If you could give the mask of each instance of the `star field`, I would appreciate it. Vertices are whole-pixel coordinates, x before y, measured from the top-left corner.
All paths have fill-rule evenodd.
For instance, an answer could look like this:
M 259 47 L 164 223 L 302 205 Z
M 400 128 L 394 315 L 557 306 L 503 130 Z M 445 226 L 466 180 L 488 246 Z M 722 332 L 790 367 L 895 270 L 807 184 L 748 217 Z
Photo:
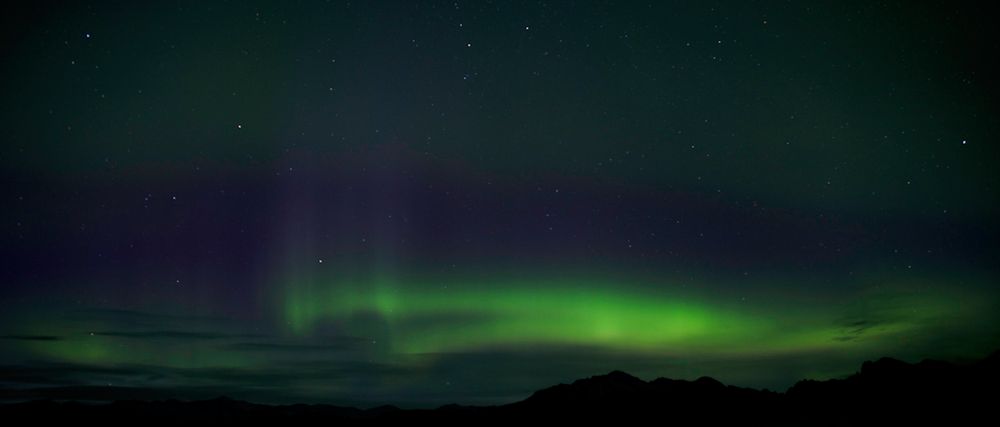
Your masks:
M 0 26 L 2 210 L 0 214 L 0 387 L 4 393 L 74 385 L 152 389 L 177 398 L 228 396 L 256 401 L 415 406 L 511 402 L 551 384 L 619 369 L 644 378 L 713 376 L 726 383 L 783 390 L 799 378 L 829 378 L 850 374 L 862 360 L 881 357 L 968 359 L 984 356 L 1000 345 L 998 272 L 1000 177 L 995 171 L 998 91 L 994 26 L 976 3 L 917 5 L 908 2 L 812 4 L 769 2 L 393 2 L 112 4 L 14 5 Z

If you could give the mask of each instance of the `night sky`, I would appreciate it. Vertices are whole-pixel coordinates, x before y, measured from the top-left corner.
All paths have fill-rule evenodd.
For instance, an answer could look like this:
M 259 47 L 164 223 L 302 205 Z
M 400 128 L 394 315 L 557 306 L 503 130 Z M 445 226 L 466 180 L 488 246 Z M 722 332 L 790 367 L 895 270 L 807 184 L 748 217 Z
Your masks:
M 723 382 L 782 391 L 799 378 L 831 378 L 853 373 L 863 360 L 875 358 L 974 360 L 1000 347 L 1000 216 L 998 39 L 992 13 L 975 4 L 845 1 L 829 2 L 294 2 L 26 2 L 6 8 L 0 24 L 0 285 L 0 398 L 44 396 L 57 386 L 74 398 L 206 398 L 222 395 L 268 403 L 313 402 L 366 406 L 388 403 L 411 407 L 512 402 L 539 388 L 617 369 L 645 379 L 715 377 Z

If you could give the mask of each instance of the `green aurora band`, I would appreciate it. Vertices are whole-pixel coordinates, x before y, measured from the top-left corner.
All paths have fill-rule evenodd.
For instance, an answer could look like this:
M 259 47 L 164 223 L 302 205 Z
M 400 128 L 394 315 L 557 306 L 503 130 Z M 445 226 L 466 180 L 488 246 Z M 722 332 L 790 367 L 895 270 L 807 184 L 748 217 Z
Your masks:
M 626 352 L 759 355 L 805 351 L 866 348 L 887 351 L 943 332 L 942 328 L 960 330 L 995 317 L 993 303 L 959 287 L 932 286 L 900 286 L 878 285 L 861 291 L 853 298 L 836 302 L 773 297 L 753 304 L 743 300 L 723 302 L 692 292 L 653 291 L 670 287 L 628 286 L 612 281 L 563 279 L 465 284 L 443 281 L 449 285 L 401 284 L 386 278 L 349 283 L 332 279 L 291 282 L 283 299 L 283 312 L 288 326 L 295 335 L 308 335 L 320 324 L 340 334 L 361 334 L 388 341 L 389 351 L 404 354 L 472 351 L 497 347 L 554 346 L 591 346 Z
M 373 403 L 428 387 L 443 396 L 461 386 L 464 394 L 480 391 L 476 378 L 502 368 L 506 375 L 546 372 L 535 382 L 520 380 L 495 385 L 511 394 L 481 397 L 482 404 L 512 401 L 540 386 L 621 368 L 648 378 L 710 375 L 740 385 L 785 388 L 798 378 L 822 379 L 849 374 L 863 360 L 886 355 L 908 359 L 927 357 L 961 359 L 992 352 L 1000 332 L 996 296 L 984 290 L 991 275 L 960 277 L 944 273 L 919 277 L 896 274 L 870 275 L 856 281 L 853 291 L 834 296 L 794 291 L 793 280 L 784 278 L 785 290 L 755 284 L 745 298 L 720 290 L 723 280 L 685 281 L 651 277 L 626 277 L 597 274 L 564 276 L 537 274 L 531 279 L 469 273 L 454 276 L 387 273 L 367 277 L 342 265 L 333 269 L 330 261 L 323 268 L 303 269 L 299 277 L 278 282 L 279 295 L 262 296 L 261 304 L 273 304 L 267 321 L 274 329 L 248 330 L 239 318 L 199 317 L 191 310 L 150 299 L 138 310 L 166 314 L 127 320 L 130 313 L 74 311 L 71 306 L 52 312 L 15 310 L 0 315 L 21 325 L 23 337 L 0 340 L 8 358 L 24 358 L 75 367 L 92 381 L 137 386 L 186 384 L 198 375 L 221 372 L 194 382 L 207 387 L 230 384 L 227 393 L 253 398 L 249 391 L 279 388 L 289 401 L 346 401 L 355 397 Z M 163 375 L 163 380 L 128 375 L 135 368 Z M 358 372 L 316 366 L 355 366 L 372 369 Z M 427 404 L 443 399 L 429 394 Z M 789 376 L 772 378 L 775 372 L 787 372 Z

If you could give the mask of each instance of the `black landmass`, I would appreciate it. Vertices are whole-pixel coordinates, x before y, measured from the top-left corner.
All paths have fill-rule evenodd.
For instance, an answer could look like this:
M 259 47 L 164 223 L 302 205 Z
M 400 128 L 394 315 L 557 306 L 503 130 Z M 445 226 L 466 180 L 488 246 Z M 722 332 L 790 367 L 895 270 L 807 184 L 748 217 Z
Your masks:
M 122 400 L 99 404 L 48 399 L 0 405 L 0 420 L 38 423 L 59 422 L 145 423 L 150 424 L 211 421 L 260 423 L 331 422 L 338 424 L 363 424 L 379 422 L 502 423 L 525 421 L 563 422 L 587 422 L 726 423 L 782 425 L 906 424 L 981 424 L 995 418 L 1000 376 L 1000 351 L 974 363 L 959 364 L 930 360 L 912 364 L 889 358 L 865 362 L 858 372 L 846 378 L 822 381 L 802 380 L 783 393 L 724 385 L 708 376 L 689 381 L 660 378 L 647 382 L 623 372 L 617 371 L 539 390 L 525 400 L 500 406 L 470 406 L 448 405 L 435 409 L 416 410 L 384 406 L 365 410 L 327 405 L 264 405 L 224 398 L 194 401 L 162 400 Z

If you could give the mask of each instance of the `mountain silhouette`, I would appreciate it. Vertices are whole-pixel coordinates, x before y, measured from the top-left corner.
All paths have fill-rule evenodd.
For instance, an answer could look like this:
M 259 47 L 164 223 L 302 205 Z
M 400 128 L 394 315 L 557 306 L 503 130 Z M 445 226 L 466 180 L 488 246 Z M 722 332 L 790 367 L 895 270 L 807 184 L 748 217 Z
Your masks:
M 980 361 L 964 364 L 927 360 L 912 364 L 889 358 L 864 362 L 858 372 L 845 378 L 822 381 L 801 380 L 784 393 L 725 385 L 709 376 L 691 381 L 660 378 L 647 382 L 619 370 L 539 390 L 524 400 L 500 406 L 472 406 L 450 405 L 428 410 L 402 409 L 392 406 L 382 406 L 366 410 L 328 405 L 263 405 L 223 397 L 197 401 L 157 400 L 122 400 L 101 404 L 90 404 L 73 401 L 41 400 L 0 405 L 0 420 L 135 422 L 218 421 L 263 422 L 337 422 L 350 424 L 401 421 L 501 423 L 534 420 L 557 422 L 611 422 L 648 420 L 652 422 L 730 422 L 777 425 L 811 425 L 929 423 L 951 424 L 991 419 L 998 394 L 996 390 L 1000 376 L 1000 351 Z

